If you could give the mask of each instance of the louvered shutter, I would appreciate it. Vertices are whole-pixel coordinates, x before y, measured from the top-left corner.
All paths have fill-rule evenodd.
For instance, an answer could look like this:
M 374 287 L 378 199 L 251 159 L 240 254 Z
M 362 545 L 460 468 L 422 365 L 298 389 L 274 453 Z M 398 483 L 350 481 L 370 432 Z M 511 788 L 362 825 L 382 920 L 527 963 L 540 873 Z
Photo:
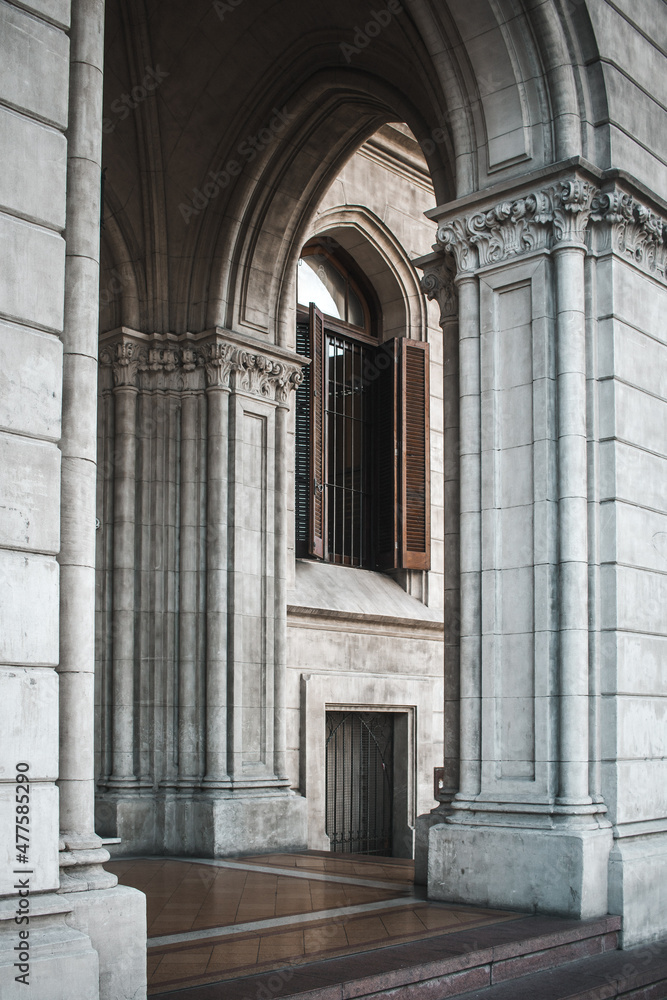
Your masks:
M 310 457 L 311 385 L 311 364 L 306 364 L 303 368 L 303 380 L 296 390 L 295 411 L 295 530 L 296 554 L 302 558 L 310 552 L 310 503 L 311 491 Z M 297 353 L 310 360 L 310 325 L 307 319 L 305 322 L 298 321 L 296 329 L 296 347 Z
M 400 360 L 399 424 L 397 437 L 400 443 L 399 508 L 401 523 L 401 568 L 424 570 L 430 569 L 430 501 L 429 382 L 429 347 L 426 343 L 400 338 L 399 356 Z
M 326 455 L 324 433 L 326 374 L 326 357 L 323 314 L 311 302 L 309 319 L 310 355 L 311 359 L 310 374 L 310 505 L 308 551 L 310 555 L 323 558 L 324 553 L 325 509 L 325 465 Z
M 376 387 L 375 479 L 376 569 L 430 569 L 429 360 L 428 344 L 403 338 L 396 338 L 381 346 L 376 353 L 375 366 L 378 371 Z

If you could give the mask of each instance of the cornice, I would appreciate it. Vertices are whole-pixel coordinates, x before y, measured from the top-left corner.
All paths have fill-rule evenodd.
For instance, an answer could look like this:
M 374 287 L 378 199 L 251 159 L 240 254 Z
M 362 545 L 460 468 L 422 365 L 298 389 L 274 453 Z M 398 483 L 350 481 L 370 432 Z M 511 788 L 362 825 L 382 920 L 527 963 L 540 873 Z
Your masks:
M 571 175 L 562 177 L 554 184 L 521 192 L 520 196 L 490 205 L 483 203 L 470 213 L 441 217 L 434 250 L 456 260 L 457 272 L 469 273 L 531 253 L 573 247 L 598 255 L 610 250 L 663 282 L 667 281 L 667 220 L 614 181 L 600 189 L 587 177 Z M 435 269 L 430 255 L 413 262 L 428 274 Z M 431 299 L 437 295 L 436 280 L 431 277 L 423 289 Z
M 218 389 L 255 395 L 283 406 L 288 405 L 290 394 L 302 382 L 304 359 L 281 348 L 262 344 L 259 352 L 246 340 L 237 337 L 229 338 L 217 328 L 202 335 L 147 335 L 124 327 L 103 336 L 100 354 L 100 366 L 111 371 L 114 389 L 132 387 L 146 391 L 197 392 Z

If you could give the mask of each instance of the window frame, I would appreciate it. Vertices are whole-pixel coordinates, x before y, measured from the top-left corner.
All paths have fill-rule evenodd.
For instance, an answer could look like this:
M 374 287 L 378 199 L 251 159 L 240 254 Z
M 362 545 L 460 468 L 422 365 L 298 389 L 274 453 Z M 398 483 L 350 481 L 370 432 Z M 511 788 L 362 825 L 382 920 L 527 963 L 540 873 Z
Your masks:
M 308 383 L 309 403 L 308 484 L 300 502 L 295 482 L 296 557 L 312 558 L 338 565 L 351 565 L 343 558 L 331 557 L 328 550 L 329 532 L 329 513 L 327 504 L 329 439 L 326 418 L 328 387 L 327 332 L 334 338 L 343 338 L 375 350 L 374 364 L 380 357 L 389 359 L 383 366 L 385 373 L 376 374 L 371 405 L 371 443 L 365 471 L 372 484 L 367 515 L 369 527 L 368 551 L 361 558 L 359 568 L 389 572 L 396 570 L 428 570 L 430 566 L 430 447 L 429 382 L 430 357 L 428 343 L 405 337 L 395 337 L 383 343 L 379 336 L 322 312 L 312 302 L 307 309 L 297 302 L 297 324 L 307 325 L 310 361 Z M 369 330 L 381 330 L 381 315 L 375 296 L 368 296 L 364 290 L 366 279 L 355 280 L 346 267 L 346 261 L 338 259 L 317 241 L 310 241 L 300 255 L 317 252 L 325 255 L 346 278 L 363 304 Z M 417 549 L 408 548 L 408 520 L 411 502 L 413 518 L 415 497 L 423 509 L 423 545 Z M 415 429 L 420 432 L 422 442 L 418 460 L 423 472 L 416 494 L 414 488 L 414 455 L 407 450 L 408 437 L 413 441 Z M 385 483 L 393 483 L 391 498 L 381 495 L 379 469 L 380 455 L 394 466 L 382 468 Z M 297 521 L 302 503 L 307 505 L 307 540 L 303 542 Z M 394 540 L 382 550 L 380 522 L 383 518 Z M 408 370 L 410 357 L 420 360 L 421 374 L 410 382 Z M 319 453 L 314 439 L 319 430 L 321 440 Z M 388 438 L 377 438 L 381 426 Z M 423 406 L 422 412 L 415 408 L 415 399 Z M 381 393 L 385 393 L 385 402 L 380 402 Z

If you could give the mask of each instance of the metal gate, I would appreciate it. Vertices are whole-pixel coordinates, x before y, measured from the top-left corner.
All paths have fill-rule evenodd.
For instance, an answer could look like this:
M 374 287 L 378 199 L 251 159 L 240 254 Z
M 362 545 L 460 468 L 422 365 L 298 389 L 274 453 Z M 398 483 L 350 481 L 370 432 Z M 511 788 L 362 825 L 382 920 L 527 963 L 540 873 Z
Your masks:
M 390 713 L 352 712 L 326 712 L 326 833 L 331 840 L 331 851 L 392 856 L 392 825 L 394 716 Z

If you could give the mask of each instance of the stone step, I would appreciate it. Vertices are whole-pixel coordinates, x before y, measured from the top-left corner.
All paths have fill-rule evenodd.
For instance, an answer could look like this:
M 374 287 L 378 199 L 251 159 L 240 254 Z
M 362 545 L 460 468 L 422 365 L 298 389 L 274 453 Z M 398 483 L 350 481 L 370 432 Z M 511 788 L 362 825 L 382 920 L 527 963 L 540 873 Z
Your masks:
M 659 944 L 621 951 L 612 951 L 485 988 L 456 995 L 452 1000 L 536 1000 L 610 1000 L 615 997 L 624 1000 L 664 1000 L 667 996 L 667 941 Z
M 532 916 L 345 956 L 340 958 L 300 965 L 255 976 L 166 993 L 152 994 L 153 999 L 173 997 L 179 1000 L 246 1000 L 260 998 L 275 1000 L 347 1000 L 390 996 L 395 1000 L 441 1000 L 467 993 L 468 1000 L 472 992 L 502 984 L 571 963 L 616 952 L 621 918 L 611 916 L 591 921 L 577 921 L 541 916 Z M 538 992 L 534 1000 L 544 1000 Z M 515 996 L 510 992 L 502 998 Z

